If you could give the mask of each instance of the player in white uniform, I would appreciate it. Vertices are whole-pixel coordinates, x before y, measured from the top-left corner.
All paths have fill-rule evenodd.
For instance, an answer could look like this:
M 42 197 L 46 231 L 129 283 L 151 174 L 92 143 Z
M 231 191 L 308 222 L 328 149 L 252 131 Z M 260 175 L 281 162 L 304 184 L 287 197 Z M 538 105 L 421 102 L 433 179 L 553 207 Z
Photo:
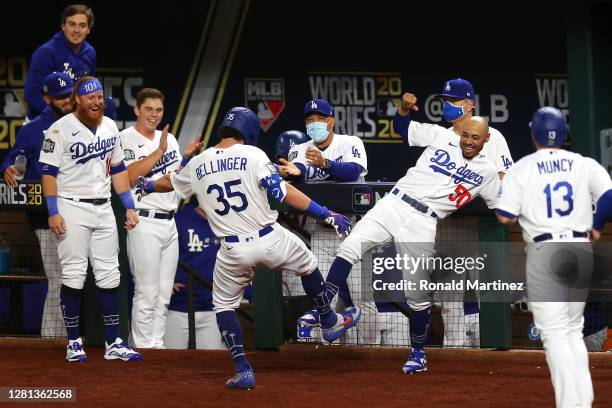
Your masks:
M 131 318 L 131 343 L 137 348 L 164 348 L 163 343 L 166 318 L 178 261 L 178 237 L 174 217 L 179 201 L 178 196 L 173 192 L 144 197 L 135 207 L 140 219 L 139 228 L 129 231 L 127 237 L 127 247 L 130 266 L 134 281 L 134 293 Z M 168 132 L 168 124 L 162 131 L 156 130 L 162 119 L 164 111 L 164 94 L 155 88 L 144 88 L 137 93 L 134 111 L 137 117 L 136 125 L 123 130 L 120 134 L 133 195 L 139 176 L 146 176 L 155 180 L 184 166 L 199 145 L 199 137 L 189 144 L 183 157 L 180 152 L 180 147 L 174 136 Z
M 590 407 L 594 397 L 588 362 L 588 355 L 583 336 L 583 313 L 590 283 L 593 264 L 592 248 L 588 238 L 588 231 L 592 229 L 594 241 L 599 238 L 599 232 L 610 218 L 612 207 L 612 182 L 606 170 L 593 159 L 561 149 L 568 132 L 564 114 L 555 108 L 545 107 L 535 112 L 531 124 L 531 132 L 536 151 L 518 161 L 504 178 L 500 192 L 496 212 L 501 223 L 508 224 L 518 221 L 523 231 L 523 238 L 527 245 L 526 265 L 530 307 L 544 346 L 554 388 L 557 407 Z M 594 203 L 598 204 L 595 217 L 591 209 Z
M 62 286 L 60 292 L 61 303 L 69 341 L 66 359 L 70 361 L 87 361 L 79 331 L 79 319 L 81 295 L 87 273 L 88 259 L 91 263 L 97 289 L 98 299 L 104 320 L 106 344 L 105 359 L 141 360 L 140 354 L 132 350 L 119 336 L 119 289 L 120 277 L 118 257 L 119 243 L 116 223 L 110 200 L 110 179 L 126 210 L 125 228 L 130 231 L 138 222 L 133 199 L 129 191 L 129 181 L 116 125 L 110 118 L 104 117 L 103 89 L 101 83 L 93 77 L 84 77 L 75 84 L 72 96 L 76 111 L 56 121 L 48 130 L 41 149 L 40 162 L 43 166 L 42 184 L 49 212 L 49 227 L 58 237 L 58 255 L 62 268 Z
M 480 330 L 479 323 L 479 316 L 478 312 L 468 315 L 464 315 L 464 302 L 465 294 L 462 290 L 452 294 L 452 300 L 443 300 L 441 307 L 441 314 L 443 318 L 444 330 L 444 338 L 443 343 L 445 347 L 453 347 L 470 346 L 474 344 L 467 336 L 468 331 L 473 333 Z M 443 118 L 452 124 L 451 128 L 457 136 L 459 142 L 463 124 L 473 116 L 476 93 L 472 84 L 468 81 L 461 78 L 446 81 L 439 96 L 443 99 Z M 507 143 L 502 133 L 493 127 L 489 127 L 489 139 L 482 149 L 481 154 L 491 161 L 496 168 L 500 177 L 512 166 L 513 162 Z M 451 231 L 461 228 L 463 220 L 456 220 L 450 219 L 440 225 L 439 231 L 443 236 L 445 228 Z M 471 271 L 470 279 L 479 279 L 475 271 Z M 472 242 L 466 241 L 466 245 L 474 244 L 478 237 L 474 237 Z M 472 231 L 463 230 L 464 235 Z
M 401 117 L 403 126 L 408 127 L 407 138 L 409 145 L 426 147 L 415 166 L 409 169 L 404 177 L 397 182 L 390 194 L 381 199 L 356 225 L 349 237 L 343 242 L 329 272 L 326 284 L 333 290 L 343 281 L 347 279 L 353 265 L 359 261 L 364 253 L 377 245 L 394 240 L 399 254 L 413 256 L 428 256 L 433 254 L 437 220 L 444 218 L 480 194 L 490 208 L 494 207 L 495 195 L 500 181 L 495 168 L 480 152 L 488 137 L 488 125 L 482 117 L 474 117 L 465 123 L 459 144 L 453 132 L 440 126 L 415 122 L 407 115 Z M 428 294 L 410 290 L 406 294 L 412 313 L 410 324 L 412 350 L 403 368 L 405 374 L 426 371 L 426 359 L 424 347 L 430 322 L 431 302 Z M 402 100 L 402 112 L 416 110 L 416 96 L 406 93 Z M 430 274 L 420 269 L 404 278 L 415 282 L 428 279 Z
M 311 140 L 305 143 L 296 145 L 289 150 L 288 161 L 279 160 L 282 164 L 279 169 L 280 175 L 297 177 L 306 182 L 328 181 L 345 182 L 363 182 L 367 173 L 367 155 L 362 141 L 359 137 L 337 134 L 333 131 L 335 122 L 333 108 L 325 99 L 312 99 L 305 104 L 304 111 L 306 130 Z M 384 321 L 394 321 L 393 316 L 386 314 L 384 320 L 378 318 L 378 312 L 372 298 L 362 298 L 361 281 L 361 268 L 359 263 L 353 269 L 351 290 L 342 286 L 338 292 L 346 311 L 356 313 L 355 303 L 361 310 L 361 325 L 355 330 L 347 333 L 348 343 L 381 344 L 381 331 L 398 331 L 389 337 L 407 340 L 408 332 L 402 334 L 403 325 L 385 325 Z M 311 247 L 323 271 L 328 270 L 338 251 L 342 239 L 330 233 L 329 228 L 309 217 L 306 227 L 311 233 Z M 316 310 L 312 310 L 298 319 L 299 334 L 308 334 L 308 327 L 319 326 Z M 396 312 L 395 321 L 401 314 Z M 356 298 L 352 300 L 350 291 Z M 335 301 L 331 305 L 335 309 Z
M 220 142 L 192 159 L 182 170 L 154 181 L 142 178 L 138 185 L 143 192 L 164 192 L 175 190 L 182 197 L 196 195 L 200 206 L 206 213 L 212 230 L 221 241 L 221 247 L 216 260 L 213 287 L 213 302 L 219 329 L 233 358 L 237 374 L 226 382 L 226 386 L 232 388 L 252 388 L 256 384 L 253 371 L 245 356 L 240 326 L 235 311 L 257 268 L 263 266 L 273 269 L 289 269 L 302 276 L 304 289 L 314 302 L 321 317 L 324 338 L 329 341 L 335 340 L 348 328 L 355 324 L 359 318 L 345 317 L 331 310 L 328 295 L 316 259 L 301 240 L 277 223 L 277 212 L 270 209 L 267 194 L 294 207 L 325 219 L 341 233 L 347 233 L 350 225 L 349 219 L 320 206 L 299 191 L 282 180 L 264 152 L 255 147 L 260 131 L 259 121 L 255 113 L 246 108 L 237 107 L 230 110 L 224 118 L 219 132 Z

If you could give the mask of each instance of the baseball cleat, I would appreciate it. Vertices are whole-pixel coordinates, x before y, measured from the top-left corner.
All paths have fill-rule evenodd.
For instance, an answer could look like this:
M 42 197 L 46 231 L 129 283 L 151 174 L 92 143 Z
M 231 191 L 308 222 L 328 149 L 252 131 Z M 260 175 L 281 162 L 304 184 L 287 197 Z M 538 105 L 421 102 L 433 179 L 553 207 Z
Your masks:
M 118 337 L 112 344 L 105 343 L 106 347 L 104 358 L 108 360 L 114 360 L 119 359 L 125 361 L 138 361 L 142 360 L 141 354 L 133 350 L 128 344 Z
M 236 388 L 249 390 L 255 387 L 255 377 L 252 369 L 236 373 L 234 377 L 228 379 L 225 383 L 225 387 L 230 388 Z
M 426 363 L 427 363 L 425 352 L 423 349 L 413 349 L 410 354 L 405 364 L 403 365 L 402 370 L 405 374 L 411 374 L 423 372 L 427 371 Z
M 87 361 L 87 357 L 85 352 L 82 346 L 82 340 L 83 339 L 79 338 L 75 340 L 69 340 L 69 343 L 67 347 L 67 351 L 66 360 L 70 362 L 83 362 Z
M 297 321 L 297 341 L 303 343 L 312 343 L 320 341 L 320 332 L 318 328 L 321 326 L 320 321 L 320 317 L 316 309 L 313 309 L 301 316 Z M 316 328 L 316 330 L 312 330 Z
M 361 311 L 359 307 L 354 307 L 349 309 L 341 314 L 336 314 L 337 318 L 336 324 L 332 327 L 326 328 L 322 326 L 323 339 L 328 342 L 332 342 L 336 340 L 345 332 L 349 329 L 356 325 L 360 319 L 361 315 Z
M 320 318 L 319 314 L 316 309 L 313 309 L 301 316 L 297 321 L 298 326 L 309 327 L 319 327 L 320 325 Z

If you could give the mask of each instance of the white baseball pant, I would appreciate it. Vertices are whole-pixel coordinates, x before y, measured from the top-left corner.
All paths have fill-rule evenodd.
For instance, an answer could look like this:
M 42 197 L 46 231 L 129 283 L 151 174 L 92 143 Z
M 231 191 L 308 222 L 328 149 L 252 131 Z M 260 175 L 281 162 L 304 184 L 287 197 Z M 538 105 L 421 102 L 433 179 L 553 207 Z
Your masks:
M 116 222 L 112 208 L 109 200 L 106 204 L 100 205 L 69 200 L 61 197 L 58 200 L 58 209 L 65 222 L 66 232 L 57 238 L 58 255 L 62 269 L 62 284 L 74 289 L 83 289 L 87 272 L 88 261 L 91 262 L 96 286 L 103 289 L 110 289 L 118 287 L 120 282 L 120 277 L 118 257 L 119 248 Z
M 234 310 L 238 308 L 245 289 L 253 279 L 256 269 L 263 267 L 276 270 L 286 269 L 299 276 L 309 274 L 317 268 L 317 261 L 313 254 L 300 239 L 279 224 L 275 223 L 271 225 L 272 231 L 260 237 L 257 232 L 239 235 L 238 242 L 227 242 L 222 238 L 215 266 L 213 285 L 213 302 L 215 312 Z
M 195 311 L 195 323 L 196 349 L 223 350 L 227 349 L 218 328 L 215 313 L 212 311 Z M 188 349 L 189 332 L 188 314 L 180 311 L 168 310 L 165 333 L 163 342 L 165 347 L 169 349 Z
M 134 292 L 131 319 L 131 339 L 136 348 L 160 348 L 164 346 L 163 342 L 166 323 L 166 319 L 179 257 L 178 236 L 174 219 L 159 219 L 140 216 L 138 227 L 127 232 L 127 247 L 130 266 L 134 281 Z
M 584 311 L 593 264 L 591 244 L 587 241 L 580 243 L 569 243 L 549 242 L 531 243 L 527 245 L 527 284 L 529 288 L 529 304 L 532 311 L 535 325 L 540 331 L 555 393 L 556 407 L 590 407 L 594 397 L 588 361 L 588 353 L 583 337 Z M 551 265 L 556 261 L 565 258 L 569 254 L 576 262 L 577 269 L 580 273 L 577 283 L 570 284 L 562 283 L 564 271 Z

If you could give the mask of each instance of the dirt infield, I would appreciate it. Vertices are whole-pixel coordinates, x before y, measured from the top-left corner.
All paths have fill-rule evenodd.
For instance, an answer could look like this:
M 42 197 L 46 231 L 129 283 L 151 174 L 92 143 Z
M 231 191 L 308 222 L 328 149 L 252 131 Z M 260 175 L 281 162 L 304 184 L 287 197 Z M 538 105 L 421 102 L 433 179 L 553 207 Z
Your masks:
M 110 407 L 183 407 L 188 406 L 241 407 L 314 407 L 322 405 L 341 408 L 364 407 L 549 407 L 554 405 L 553 393 L 543 353 L 538 351 L 507 351 L 430 349 L 429 354 L 429 372 L 408 376 L 400 372 L 407 351 L 403 349 L 362 349 L 322 346 L 284 346 L 280 352 L 252 352 L 249 357 L 255 369 L 258 388 L 250 391 L 224 389 L 223 382 L 232 372 L 231 362 L 226 352 L 195 351 L 144 350 L 142 363 L 130 363 L 104 360 L 102 348 L 87 347 L 88 363 L 68 363 L 64 361 L 63 343 L 40 346 L 40 342 L 0 343 L 1 386 L 71 386 L 76 387 L 77 399 L 76 406 Z M 590 354 L 591 370 L 595 388 L 595 407 L 612 407 L 612 354 Z M 18 406 L 68 406 L 72 404 L 24 404 Z

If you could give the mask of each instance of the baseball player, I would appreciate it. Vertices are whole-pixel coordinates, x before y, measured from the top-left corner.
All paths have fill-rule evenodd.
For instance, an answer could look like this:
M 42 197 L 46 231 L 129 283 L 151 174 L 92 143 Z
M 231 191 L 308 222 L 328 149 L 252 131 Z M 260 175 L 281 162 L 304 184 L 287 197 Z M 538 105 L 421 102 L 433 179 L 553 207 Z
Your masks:
M 179 256 L 178 239 L 174 217 L 178 204 L 178 196 L 173 192 L 145 197 L 137 203 L 136 211 L 139 216 L 140 223 L 138 228 L 128 231 L 127 238 L 128 257 L 134 282 L 134 292 L 131 317 L 131 344 L 138 348 L 163 348 L 163 342 L 168 303 L 170 299 Z M 136 124 L 119 133 L 133 195 L 139 177 L 144 176 L 155 179 L 174 171 L 185 165 L 199 144 L 199 138 L 188 146 L 184 157 L 181 156 L 179 145 L 174 136 L 168 133 L 168 124 L 162 131 L 156 130 L 163 117 L 164 109 L 164 94 L 155 88 L 144 88 L 138 92 L 134 109 L 137 119 Z
M 480 152 L 488 137 L 488 124 L 482 117 L 473 117 L 464 123 L 462 134 L 459 143 L 454 132 L 436 125 L 418 123 L 411 120 L 410 111 L 417 110 L 416 104 L 417 98 L 411 94 L 404 94 L 400 105 L 401 125 L 407 129 L 407 140 L 410 145 L 426 147 L 415 166 L 409 169 L 404 177 L 398 181 L 390 193 L 376 203 L 375 207 L 362 218 L 341 245 L 337 256 L 332 264 L 326 283 L 327 290 L 335 294 L 341 282 L 347 279 L 353 265 L 359 261 L 364 253 L 380 244 L 394 240 L 398 253 L 413 256 L 429 256 L 434 253 L 437 220 L 442 219 L 480 194 L 489 207 L 493 208 L 500 180 L 494 167 Z M 403 368 L 404 373 L 416 373 L 426 371 L 427 360 L 424 349 L 431 318 L 431 300 L 428 293 L 410 289 L 406 294 L 412 313 L 410 324 L 412 350 Z M 405 279 L 417 282 L 430 278 L 426 270 L 414 270 Z
M 218 240 L 214 235 L 207 220 L 204 212 L 198 205 L 196 198 L 192 197 L 189 203 L 176 214 L 175 219 L 179 244 L 179 258 L 186 263 L 208 281 L 213 283 L 213 270 L 220 245 Z M 170 300 L 164 340 L 164 345 L 171 349 L 186 349 L 188 345 L 189 326 L 188 321 L 187 274 L 180 266 L 176 272 L 174 287 L 175 291 Z M 194 279 L 193 288 L 195 319 L 196 349 L 226 349 L 218 328 L 212 302 L 212 291 Z
M 367 157 L 363 142 L 359 137 L 337 134 L 333 131 L 335 121 L 333 107 L 325 99 L 312 99 L 305 104 L 304 113 L 306 130 L 312 141 L 294 146 L 289 152 L 288 161 L 280 160 L 280 175 L 298 177 L 306 182 L 321 181 L 350 182 L 363 182 L 367 171 Z M 357 303 L 361 311 L 361 325 L 356 331 L 347 333 L 347 341 L 351 343 L 380 344 L 381 339 L 376 306 L 373 299 L 361 299 L 361 270 L 359 264 L 353 271 L 353 293 L 358 296 Z M 311 232 L 311 247 L 322 269 L 328 271 L 342 240 L 331 233 L 328 227 L 309 217 L 305 228 Z M 313 309 L 298 319 L 298 332 L 303 337 L 307 337 L 312 327 L 319 326 L 317 312 Z M 346 312 L 357 313 L 356 308 L 347 286 L 340 287 L 340 295 Z M 335 301 L 331 307 L 336 308 Z
M 87 360 L 79 330 L 79 320 L 81 296 L 87 272 L 88 259 L 91 263 L 97 289 L 97 296 L 104 319 L 106 344 L 104 359 L 141 360 L 140 354 L 131 349 L 120 337 L 119 328 L 120 277 L 118 257 L 119 244 L 116 223 L 110 201 L 110 179 L 126 210 L 125 228 L 131 230 L 139 221 L 129 189 L 129 182 L 116 125 L 111 119 L 103 116 L 103 89 L 101 83 L 94 77 L 84 77 L 75 83 L 71 99 L 76 110 L 58 120 L 48 129 L 41 148 L 40 161 L 43 165 L 42 185 L 49 213 L 49 228 L 57 237 L 58 256 L 62 267 L 62 282 L 60 296 L 68 338 L 66 360 L 80 362 Z
M 200 206 L 206 213 L 213 233 L 221 240 L 221 246 L 215 264 L 213 288 L 213 302 L 218 326 L 235 364 L 236 375 L 228 380 L 225 385 L 230 388 L 251 388 L 255 386 L 254 373 L 246 358 L 242 341 L 242 334 L 235 310 L 239 305 L 243 292 L 252 279 L 256 269 L 262 265 L 272 269 L 289 269 L 302 276 L 302 281 L 305 291 L 317 307 L 323 328 L 323 337 L 328 341 L 333 341 L 359 320 L 359 316 L 343 316 L 332 311 L 329 305 L 328 292 L 324 290 L 323 278 L 317 267 L 316 259 L 303 242 L 276 222 L 277 212 L 270 209 L 267 194 L 294 207 L 327 220 L 330 225 L 334 225 L 339 233 L 348 233 L 350 220 L 319 205 L 293 187 L 282 180 L 264 152 L 255 147 L 260 131 L 259 119 L 251 110 L 237 106 L 226 113 L 219 131 L 220 142 L 192 159 L 181 171 L 167 175 L 155 181 L 142 178 L 139 184 L 142 193 L 176 191 L 184 198 L 195 194 Z
M 27 159 L 27 167 L 25 171 L 24 178 L 31 181 L 40 181 L 42 176 L 40 164 L 38 160 L 47 129 L 58 119 L 71 112 L 70 94 L 73 90 L 73 83 L 68 75 L 60 72 L 55 72 L 48 75 L 44 81 L 44 99 L 47 106 L 37 118 L 24 125 L 20 130 L 17 135 L 15 144 L 8 154 L 0 169 L 4 176 L 4 180 L 7 185 L 14 188 L 18 186 L 17 178 L 19 171 L 14 167 L 15 157 L 23 151 Z M 47 215 L 41 212 L 27 212 L 26 215 L 39 241 L 45 273 L 47 277 L 48 285 L 41 326 L 41 337 L 66 337 L 66 332 L 61 311 L 59 295 L 61 283 L 61 270 L 57 253 L 56 241 L 49 230 Z
M 463 124 L 473 116 L 476 95 L 473 85 L 467 80 L 460 78 L 445 81 L 442 91 L 438 96 L 443 99 L 443 118 L 452 125 L 449 129 L 453 130 L 456 135 L 457 142 L 459 141 Z M 444 336 L 443 343 L 445 347 L 462 347 L 468 341 L 465 337 L 469 320 L 470 334 L 479 329 L 479 313 L 464 314 L 464 292 L 457 292 L 452 294 L 453 299 L 442 301 L 441 314 L 443 318 L 444 330 Z M 492 162 L 496 168 L 500 177 L 512 166 L 513 161 L 505 137 L 496 129 L 489 126 L 490 137 L 480 153 Z M 407 128 L 402 125 L 401 116 L 398 110 L 394 118 L 394 129 L 406 139 Z M 444 235 L 444 230 L 456 230 L 462 221 L 455 222 L 450 218 L 440 225 L 439 234 Z
M 24 88 L 24 96 L 29 108 L 27 119 L 31 120 L 38 116 L 46 106 L 43 97 L 43 81 L 50 72 L 64 72 L 74 81 L 87 75 L 96 76 L 96 51 L 86 40 L 94 24 L 94 15 L 92 9 L 84 5 L 68 5 L 61 14 L 61 30 L 48 41 L 35 50 L 32 56 Z
M 566 139 L 567 125 L 563 113 L 556 108 L 542 107 L 534 113 L 531 124 L 531 137 L 537 151 L 518 161 L 504 177 L 496 211 L 499 220 L 504 224 L 519 223 L 527 246 L 526 274 L 529 291 L 529 305 L 532 311 L 535 325 L 539 329 L 551 375 L 557 407 L 590 407 L 593 400 L 593 389 L 589 370 L 587 349 L 583 337 L 583 314 L 592 272 L 593 256 L 589 236 L 590 229 L 593 241 L 599 239 L 599 233 L 612 214 L 612 182 L 606 170 L 594 160 L 560 148 Z M 592 203 L 597 203 L 595 216 L 592 211 Z

